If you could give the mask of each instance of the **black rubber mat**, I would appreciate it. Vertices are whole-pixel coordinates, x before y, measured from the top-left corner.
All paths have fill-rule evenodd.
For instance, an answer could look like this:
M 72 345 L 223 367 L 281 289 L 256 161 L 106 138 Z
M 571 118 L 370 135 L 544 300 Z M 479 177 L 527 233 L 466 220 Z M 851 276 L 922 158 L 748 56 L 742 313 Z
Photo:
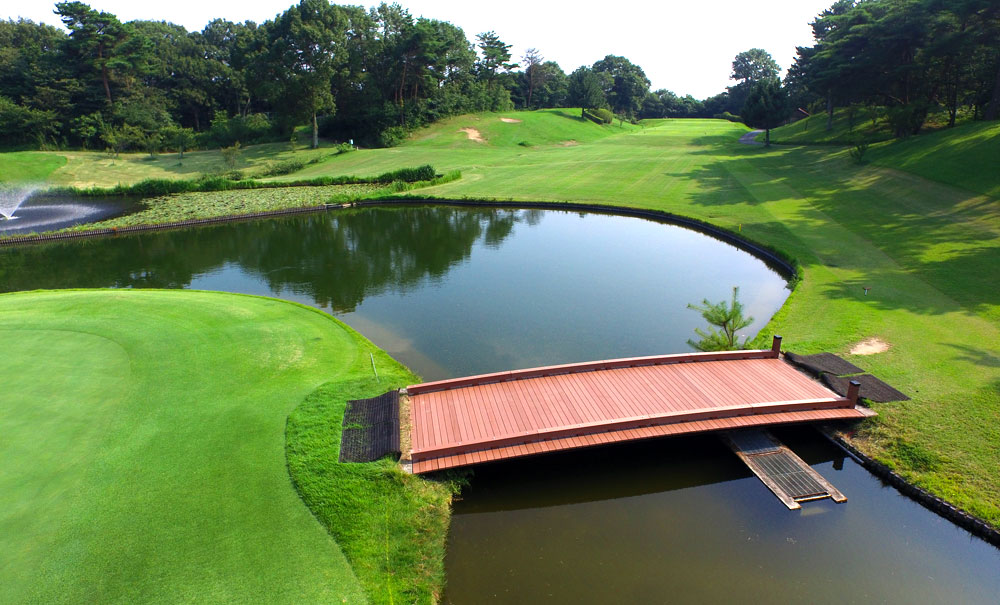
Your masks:
M 340 462 L 370 462 L 391 454 L 398 458 L 400 454 L 399 397 L 399 392 L 394 390 L 374 398 L 348 401 L 344 417 L 340 453 Z
M 896 389 L 872 375 L 864 374 L 859 376 L 843 377 L 837 377 L 830 374 L 823 374 L 820 380 L 840 396 L 846 396 L 850 380 L 857 380 L 861 385 L 859 395 L 871 401 L 878 402 L 901 401 L 909 400 L 910 398 Z
M 862 369 L 832 353 L 823 353 L 811 355 L 799 355 L 792 353 L 785 353 L 785 358 L 795 365 L 808 370 L 818 376 L 824 373 L 828 373 L 839 376 L 851 374 L 858 374 L 863 372 Z

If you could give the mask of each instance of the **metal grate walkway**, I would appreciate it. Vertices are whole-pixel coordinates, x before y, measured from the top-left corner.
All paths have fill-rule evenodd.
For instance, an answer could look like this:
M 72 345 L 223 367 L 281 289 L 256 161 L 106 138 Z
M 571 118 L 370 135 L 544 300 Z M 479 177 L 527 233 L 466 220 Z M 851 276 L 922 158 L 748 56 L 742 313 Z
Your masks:
M 842 503 L 848 499 L 838 490 L 789 449 L 763 430 L 748 430 L 722 434 L 723 438 L 748 467 L 789 509 L 800 509 L 800 502 L 828 498 Z

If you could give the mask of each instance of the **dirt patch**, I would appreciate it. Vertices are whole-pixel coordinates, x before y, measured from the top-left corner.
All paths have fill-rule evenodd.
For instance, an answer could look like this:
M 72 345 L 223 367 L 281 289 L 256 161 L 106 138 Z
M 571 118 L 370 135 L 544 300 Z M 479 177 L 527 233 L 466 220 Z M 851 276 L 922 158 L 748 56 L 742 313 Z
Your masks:
M 566 147 L 576 146 L 580 144 L 575 140 L 566 140 L 566 141 L 559 142 L 561 146 Z
M 484 143 L 485 140 L 479 130 L 472 128 L 463 128 L 459 130 L 467 135 L 468 139 L 480 143 Z
M 503 122 L 508 123 L 520 123 L 523 121 L 522 120 L 510 118 L 502 117 L 499 119 Z
M 853 355 L 870 355 L 884 352 L 889 350 L 890 346 L 888 343 L 881 339 L 876 337 L 872 337 L 864 340 L 856 344 L 850 349 L 849 353 Z

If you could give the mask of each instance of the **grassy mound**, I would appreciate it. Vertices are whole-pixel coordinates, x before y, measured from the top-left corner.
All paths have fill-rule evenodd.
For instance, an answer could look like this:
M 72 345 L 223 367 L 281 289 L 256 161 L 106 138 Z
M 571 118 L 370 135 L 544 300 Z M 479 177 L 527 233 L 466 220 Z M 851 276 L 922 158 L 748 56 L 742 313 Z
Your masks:
M 369 354 L 376 349 L 358 334 L 321 312 L 270 299 L 204 292 L 123 290 L 18 293 L 0 296 L 0 346 L 5 352 L 5 386 L 0 396 L 0 548 L 5 553 L 0 595 L 1 602 L 357 602 L 366 600 L 369 573 L 360 582 L 338 544 L 303 504 L 289 479 L 285 447 L 286 417 L 324 382 L 343 396 L 354 394 L 371 372 Z M 366 494 L 396 493 L 399 480 L 370 473 L 351 486 L 327 486 L 324 498 L 339 499 L 338 490 L 366 489 Z M 343 508 L 324 522 L 351 532 L 360 520 Z M 379 368 L 392 376 L 408 376 L 403 369 L 379 352 Z M 363 569 L 372 564 L 354 547 L 350 560 Z M 288 465 L 308 469 L 310 465 L 290 453 Z M 443 490 L 427 485 L 436 502 L 446 497 Z M 439 509 L 421 512 L 443 522 Z M 378 530 L 370 519 L 363 517 L 366 530 Z M 393 509 L 403 519 L 413 511 Z M 361 496 L 354 504 L 375 504 Z
M 544 109 L 535 111 L 475 114 L 452 117 L 433 124 L 415 133 L 407 142 L 406 146 L 465 148 L 481 145 L 493 147 L 530 147 L 544 145 L 567 145 L 596 141 L 612 135 L 639 129 L 628 123 L 619 126 L 617 122 L 611 125 L 599 125 L 581 117 L 580 109 Z M 481 143 L 474 140 L 477 136 L 482 139 Z M 466 129 L 474 132 L 462 131 Z

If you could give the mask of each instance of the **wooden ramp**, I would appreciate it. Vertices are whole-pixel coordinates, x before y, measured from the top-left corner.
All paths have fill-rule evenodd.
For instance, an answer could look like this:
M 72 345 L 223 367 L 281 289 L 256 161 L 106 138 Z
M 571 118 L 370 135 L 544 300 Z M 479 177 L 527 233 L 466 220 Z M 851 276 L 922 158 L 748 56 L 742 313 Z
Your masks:
M 844 502 L 848 499 L 839 491 L 793 452 L 775 439 L 765 430 L 756 429 L 721 433 L 722 438 L 760 480 L 790 509 L 800 509 L 800 502 L 829 498 L 837 502 Z
M 776 338 L 772 349 L 629 358 L 519 370 L 413 385 L 406 389 L 410 420 L 403 459 L 418 474 L 514 457 L 649 438 L 780 424 L 865 418 L 875 413 L 857 405 L 857 390 L 843 398 L 779 358 L 780 339 Z

